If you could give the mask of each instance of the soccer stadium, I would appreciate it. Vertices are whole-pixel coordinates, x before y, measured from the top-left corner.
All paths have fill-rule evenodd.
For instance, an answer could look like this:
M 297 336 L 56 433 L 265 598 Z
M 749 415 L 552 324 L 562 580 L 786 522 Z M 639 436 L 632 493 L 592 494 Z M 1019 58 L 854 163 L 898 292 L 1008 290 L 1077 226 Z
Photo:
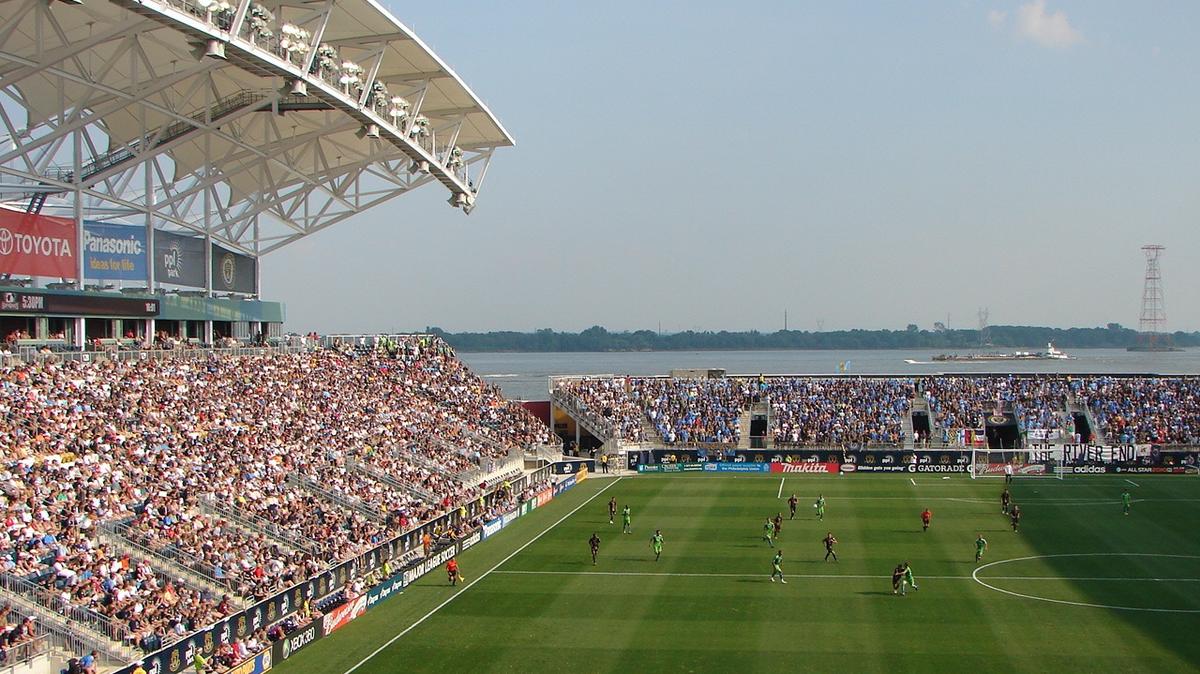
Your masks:
M 561 375 L 547 380 L 545 400 L 516 401 L 472 368 L 438 334 L 289 334 L 284 303 L 262 296 L 262 257 L 423 187 L 466 215 L 474 210 L 495 152 L 515 145 L 495 114 L 417 34 L 375 0 L 275 3 L 240 0 L 0 0 L 0 360 L 0 544 L 0 674 L 369 673 L 440 671 L 797 671 L 1192 671 L 1200 667 L 1200 542 L 1194 526 L 1200 511 L 1200 375 L 1086 373 L 1080 374 L 778 375 L 689 368 L 661 375 Z

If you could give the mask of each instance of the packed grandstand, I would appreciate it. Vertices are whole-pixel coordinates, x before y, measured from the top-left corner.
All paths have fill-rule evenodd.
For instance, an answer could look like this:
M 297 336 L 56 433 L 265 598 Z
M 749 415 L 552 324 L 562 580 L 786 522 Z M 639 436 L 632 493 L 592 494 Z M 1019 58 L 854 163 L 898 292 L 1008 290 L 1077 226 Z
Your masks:
M 651 442 L 672 445 L 738 445 L 743 439 L 741 419 L 757 404 L 764 404 L 769 424 L 767 436 L 774 447 L 850 447 L 963 446 L 965 433 L 985 428 L 988 416 L 1009 412 L 1027 441 L 1058 439 L 1109 444 L 1193 445 L 1200 436 L 1200 377 L 1024 375 L 978 377 L 941 375 L 914 378 L 866 377 L 734 377 L 714 379 L 651 377 L 562 378 L 555 381 L 553 394 L 562 406 L 591 419 L 603 436 L 633 443 Z M 924 433 L 912 426 L 909 416 L 919 407 L 927 411 L 932 421 Z M 1091 430 L 1085 436 L 1075 421 L 1077 413 Z
M 0 442 L 7 448 L 3 470 L 3 584 L 13 599 L 71 619 L 78 627 L 148 653 L 251 604 L 450 512 L 453 526 L 466 530 L 483 522 L 497 495 L 482 499 L 490 485 L 477 479 L 552 438 L 547 426 L 468 370 L 444 343 L 433 337 L 406 336 L 362 345 L 356 342 L 252 356 L 87 361 L 53 356 L 6 367 L 0 374 Z M 253 650 L 257 644 L 238 639 L 227 648 L 232 659 Z M 409 536 L 399 554 L 419 554 L 420 540 Z M 269 644 L 265 624 L 258 637 L 257 646 Z M 453 539 L 453 530 L 431 533 Z

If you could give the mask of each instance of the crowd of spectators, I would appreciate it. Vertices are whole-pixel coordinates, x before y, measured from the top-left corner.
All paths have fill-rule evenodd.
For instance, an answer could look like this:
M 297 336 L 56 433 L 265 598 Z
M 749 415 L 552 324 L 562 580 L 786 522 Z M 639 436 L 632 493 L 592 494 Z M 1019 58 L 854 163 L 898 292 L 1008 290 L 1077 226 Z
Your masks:
M 382 348 L 320 349 L 297 354 L 221 357 L 193 360 L 151 359 L 127 362 L 55 360 L 13 365 L 0 370 L 0 442 L 7 450 L 0 468 L 0 572 L 40 585 L 67 611 L 84 611 L 113 626 L 112 632 L 147 648 L 169 642 L 238 608 L 231 596 L 251 600 L 369 548 L 480 495 L 456 475 L 523 446 L 551 441 L 550 429 L 470 372 L 439 340 L 414 338 L 391 341 Z M 176 576 L 168 560 L 175 560 L 230 590 L 226 597 Z M 151 558 L 133 558 L 114 549 L 106 537 L 115 535 L 143 548 Z
M 737 444 L 740 438 L 739 424 L 742 413 L 748 406 L 754 394 L 756 383 L 746 380 L 730 378 L 708 379 L 642 378 L 631 380 L 631 398 L 638 404 L 664 441 L 669 444 L 714 443 Z
M 594 424 L 599 424 L 609 437 L 616 437 L 629 442 L 641 442 L 647 439 L 643 430 L 643 411 L 630 395 L 628 378 L 586 378 L 582 379 L 561 379 L 555 382 L 555 393 L 570 398 L 576 411 L 589 417 Z
M 1069 405 L 1073 398 L 1090 409 L 1099 435 L 1093 440 L 1119 444 L 1143 443 L 1188 444 L 1200 442 L 1200 378 L 1025 376 L 1002 376 L 930 376 L 917 379 L 860 377 L 789 377 L 729 378 L 702 380 L 675 378 L 588 378 L 557 381 L 556 388 L 579 411 L 608 419 L 614 436 L 633 442 L 648 440 L 637 431 L 647 419 L 657 431 L 656 440 L 672 446 L 702 443 L 736 444 L 739 439 L 738 419 L 755 398 L 770 401 L 770 435 L 777 447 L 820 445 L 843 446 L 904 445 L 904 415 L 912 413 L 912 400 L 920 395 L 928 402 L 933 424 L 949 442 L 956 430 L 983 428 L 988 415 L 1013 412 L 1022 430 L 1039 430 L 1038 438 L 1075 435 Z
M 884 378 L 787 378 L 769 378 L 766 390 L 771 406 L 771 433 L 777 447 L 822 445 L 857 446 L 902 445 L 905 439 L 902 424 L 904 415 L 909 413 L 914 391 L 913 380 Z
M 1200 378 L 1141 378 L 1094 377 L 1085 379 L 1080 384 L 1078 397 L 1089 408 L 1103 435 L 1103 440 L 1109 444 L 1154 443 L 1163 444 L 1195 444 L 1200 442 Z

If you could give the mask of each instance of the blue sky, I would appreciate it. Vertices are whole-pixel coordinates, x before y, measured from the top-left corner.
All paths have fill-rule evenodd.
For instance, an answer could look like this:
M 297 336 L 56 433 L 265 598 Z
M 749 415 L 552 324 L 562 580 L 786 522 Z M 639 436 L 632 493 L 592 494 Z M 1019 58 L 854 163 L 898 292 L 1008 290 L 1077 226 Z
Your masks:
M 330 331 L 412 329 L 434 324 L 452 330 L 608 327 L 612 329 L 779 329 L 786 308 L 792 329 L 881 328 L 950 320 L 952 327 L 974 327 L 976 308 L 987 306 L 994 324 L 1097 325 L 1110 321 L 1137 326 L 1145 242 L 1168 246 L 1163 264 L 1170 329 L 1200 329 L 1196 305 L 1200 162 L 1197 3 L 1041 2 L 617 2 L 394 2 L 389 7 L 466 80 L 517 138 L 517 147 L 497 153 L 477 209 L 468 217 L 446 205 L 445 190 L 431 185 L 264 258 L 264 296 L 287 302 L 289 329 Z

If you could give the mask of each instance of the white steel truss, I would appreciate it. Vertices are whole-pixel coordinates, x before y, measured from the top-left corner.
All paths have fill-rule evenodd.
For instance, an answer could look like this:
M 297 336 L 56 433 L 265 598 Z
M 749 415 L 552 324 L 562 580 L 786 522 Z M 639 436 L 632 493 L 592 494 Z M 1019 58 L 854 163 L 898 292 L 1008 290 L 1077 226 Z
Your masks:
M 202 0 L 89 0 L 82 4 L 37 0 L 0 0 L 0 201 L 10 208 L 84 219 L 121 222 L 200 235 L 251 256 L 265 254 L 433 181 L 448 188 L 452 205 L 471 211 L 495 149 L 513 145 L 511 137 L 468 87 L 406 27 L 369 0 L 270 2 Z

